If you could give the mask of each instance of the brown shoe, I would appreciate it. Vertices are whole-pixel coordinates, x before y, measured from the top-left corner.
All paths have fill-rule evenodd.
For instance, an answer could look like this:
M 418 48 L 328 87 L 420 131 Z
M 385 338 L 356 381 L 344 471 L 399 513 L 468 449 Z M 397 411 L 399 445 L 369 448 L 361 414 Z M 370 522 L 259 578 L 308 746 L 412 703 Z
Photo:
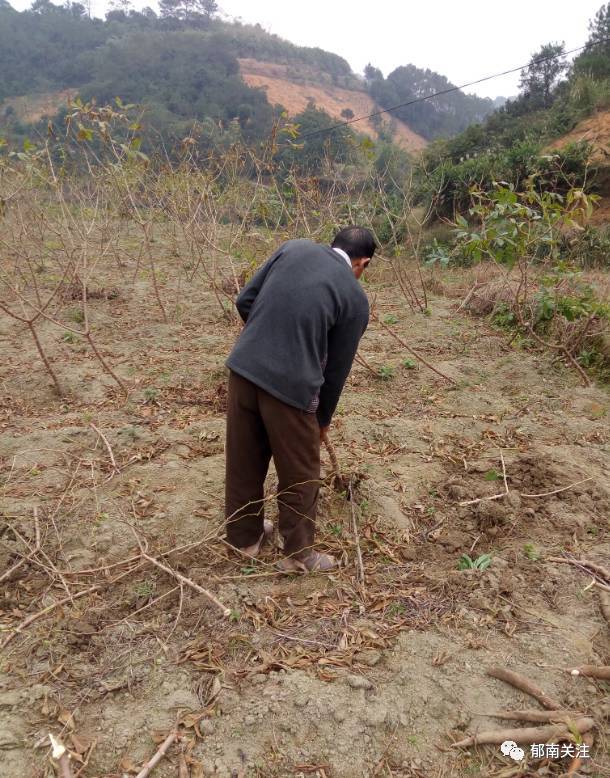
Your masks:
M 256 543 L 250 546 L 238 549 L 244 555 L 255 558 L 258 556 L 264 543 L 272 537 L 274 528 L 273 524 L 270 520 L 264 519 L 264 531 Z
M 300 556 L 286 557 L 277 563 L 277 567 L 283 572 L 317 572 L 315 571 L 328 572 L 334 570 L 339 566 L 336 558 L 331 555 L 315 551 L 311 551 L 306 555 Z

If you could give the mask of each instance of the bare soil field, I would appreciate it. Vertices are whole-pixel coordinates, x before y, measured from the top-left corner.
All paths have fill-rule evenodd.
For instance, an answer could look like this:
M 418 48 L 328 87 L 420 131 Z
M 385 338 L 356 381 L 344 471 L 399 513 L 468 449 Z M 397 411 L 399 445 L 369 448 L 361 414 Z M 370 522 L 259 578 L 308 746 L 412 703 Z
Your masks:
M 17 116 L 22 122 L 33 123 L 37 122 L 46 117 L 51 118 L 62 108 L 69 104 L 78 94 L 78 90 L 71 88 L 53 92 L 8 98 L 0 104 L 0 110 L 4 109 L 9 106 L 13 108 Z
M 437 281 L 427 314 L 412 312 L 394 285 L 375 269 L 365 285 L 380 321 L 372 319 L 359 353 L 384 379 L 355 363 L 330 432 L 341 468 L 355 486 L 351 503 L 330 482 L 323 488 L 319 513 L 319 546 L 343 557 L 337 574 L 281 575 L 273 568 L 280 551 L 269 547 L 260 562 L 238 557 L 222 539 L 225 359 L 240 327 L 223 312 L 202 273 L 177 289 L 172 279 L 173 253 L 160 237 L 155 244 L 159 288 L 170 322 L 162 323 L 148 271 L 108 266 L 98 283 L 111 293 L 90 294 L 91 325 L 102 354 L 131 389 L 126 398 L 100 369 L 87 345 L 47 323 L 40 336 L 67 394 L 57 398 L 28 332 L 12 320 L 0 319 L 0 576 L 10 569 L 0 588 L 0 775 L 4 778 L 40 778 L 55 775 L 47 734 L 54 733 L 70 749 L 73 774 L 86 778 L 136 775 L 174 729 L 180 734 L 151 774 L 160 778 L 315 776 L 319 778 L 554 775 L 610 775 L 607 729 L 610 683 L 569 673 L 573 667 L 610 664 L 608 625 L 600 607 L 603 577 L 566 559 L 608 565 L 610 505 L 608 395 L 604 387 L 582 387 L 579 376 L 540 352 L 509 343 L 505 333 L 456 309 L 470 287 L 467 276 L 446 274 Z M 456 749 L 451 744 L 477 732 L 523 725 L 492 714 L 543 707 L 523 692 L 487 673 L 497 666 L 521 673 L 565 709 L 594 717 L 594 740 L 586 758 L 533 756 L 528 750 L 519 764 L 493 744 Z M 461 556 L 492 556 L 487 569 L 457 569 Z M 448 377 L 448 381 L 421 364 L 389 333 L 388 328 Z M 269 517 L 274 518 L 274 472 L 269 473 Z M 229 617 L 192 583 L 210 592 L 230 611 Z

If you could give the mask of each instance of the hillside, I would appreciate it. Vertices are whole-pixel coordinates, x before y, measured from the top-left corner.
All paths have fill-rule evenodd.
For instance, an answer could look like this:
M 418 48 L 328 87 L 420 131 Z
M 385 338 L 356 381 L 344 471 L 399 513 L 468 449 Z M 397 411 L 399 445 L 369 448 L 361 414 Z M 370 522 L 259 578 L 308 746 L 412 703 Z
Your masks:
M 557 139 L 549 145 L 549 149 L 560 149 L 571 143 L 584 141 L 591 144 L 593 148 L 592 160 L 604 164 L 610 164 L 610 109 L 601 111 L 581 121 L 568 133 Z
M 570 132 L 555 140 L 548 146 L 549 150 L 560 150 L 573 143 L 586 142 L 590 144 L 592 148 L 591 160 L 597 167 L 595 183 L 601 198 L 591 220 L 593 224 L 598 225 L 610 223 L 610 109 L 597 112 L 578 123 Z
M 398 69 L 384 81 L 381 72 L 373 68 L 374 79 L 353 74 L 348 62 L 338 55 L 320 48 L 299 46 L 269 33 L 258 26 L 220 20 L 214 12 L 163 12 L 159 17 L 153 10 L 110 11 L 104 19 L 89 18 L 82 3 L 62 6 L 42 0 L 33 9 L 18 12 L 5 1 L 0 3 L 0 118 L 3 134 L 19 142 L 33 132 L 31 125 L 65 103 L 65 95 L 79 93 L 85 100 L 94 99 L 100 104 L 114 101 L 117 95 L 128 102 L 147 106 L 147 120 L 167 142 L 186 136 L 195 122 L 206 124 L 204 147 L 215 143 L 237 117 L 242 135 L 249 142 L 267 138 L 277 116 L 276 106 L 284 107 L 292 117 L 300 113 L 312 102 L 335 122 L 347 108 L 357 116 L 428 94 L 450 83 L 441 75 L 409 65 Z M 409 113 L 358 123 L 353 129 L 377 138 L 385 123 L 391 122 L 396 143 L 409 152 L 423 149 L 427 139 L 454 134 L 493 110 L 493 102 L 459 93 L 407 109 Z M 61 96 L 56 105 L 54 94 Z
M 79 90 L 68 88 L 63 90 L 12 97 L 0 102 L 0 118 L 15 115 L 19 121 L 25 123 L 35 123 L 55 116 L 59 110 L 65 107 L 77 94 Z
M 300 71 L 296 80 L 292 68 L 288 65 L 247 58 L 238 59 L 242 77 L 249 86 L 263 88 L 270 103 L 283 105 L 291 117 L 306 109 L 307 105 L 312 102 L 338 121 L 345 121 L 342 111 L 351 110 L 355 116 L 368 115 L 380 109 L 366 92 L 348 89 L 323 82 L 314 69 L 310 69 L 304 74 Z M 392 120 L 393 141 L 408 151 L 419 151 L 427 145 L 426 139 L 414 132 L 404 122 Z M 370 120 L 357 122 L 356 129 L 374 138 L 378 138 L 378 131 Z

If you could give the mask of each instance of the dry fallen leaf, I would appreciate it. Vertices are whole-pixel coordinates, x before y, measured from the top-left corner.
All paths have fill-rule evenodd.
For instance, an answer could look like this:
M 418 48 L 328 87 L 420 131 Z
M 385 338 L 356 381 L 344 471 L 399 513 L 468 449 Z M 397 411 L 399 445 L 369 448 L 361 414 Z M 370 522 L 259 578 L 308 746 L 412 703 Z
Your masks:
M 129 756 L 125 756 L 120 760 L 119 766 L 120 770 L 125 773 L 132 773 L 137 774 L 140 770 L 140 769 Z
M 57 716 L 57 720 L 63 725 L 72 731 L 75 727 L 75 723 L 73 714 L 69 711 L 65 709 L 59 711 Z
M 79 735 L 72 733 L 70 737 L 74 751 L 79 754 L 84 754 L 89 748 L 91 744 L 91 740 L 85 736 Z
M 198 731 L 198 724 L 205 714 L 203 711 L 198 713 L 193 713 L 185 714 L 180 720 L 180 724 L 186 728 L 190 729 L 191 728 L 195 729 L 196 734 Z
M 219 674 L 215 674 L 212 681 L 209 685 L 209 688 L 205 697 L 205 705 L 208 706 L 217 698 L 220 693 L 222 689 L 222 683 Z

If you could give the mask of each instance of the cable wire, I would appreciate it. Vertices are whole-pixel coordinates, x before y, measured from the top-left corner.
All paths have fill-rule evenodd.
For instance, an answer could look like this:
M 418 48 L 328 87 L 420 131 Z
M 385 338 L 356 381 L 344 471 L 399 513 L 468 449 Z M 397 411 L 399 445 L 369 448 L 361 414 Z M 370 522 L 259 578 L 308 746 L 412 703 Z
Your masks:
M 607 37 L 552 56 L 544 57 L 531 61 L 524 65 L 506 70 L 502 72 L 481 78 L 459 86 L 455 86 L 387 108 L 362 116 L 353 118 L 329 127 L 315 130 L 300 136 L 298 142 L 302 141 L 320 134 L 334 131 L 343 127 L 409 106 L 457 91 L 491 80 L 526 69 L 531 66 L 563 57 L 603 43 L 610 43 L 610 37 Z

